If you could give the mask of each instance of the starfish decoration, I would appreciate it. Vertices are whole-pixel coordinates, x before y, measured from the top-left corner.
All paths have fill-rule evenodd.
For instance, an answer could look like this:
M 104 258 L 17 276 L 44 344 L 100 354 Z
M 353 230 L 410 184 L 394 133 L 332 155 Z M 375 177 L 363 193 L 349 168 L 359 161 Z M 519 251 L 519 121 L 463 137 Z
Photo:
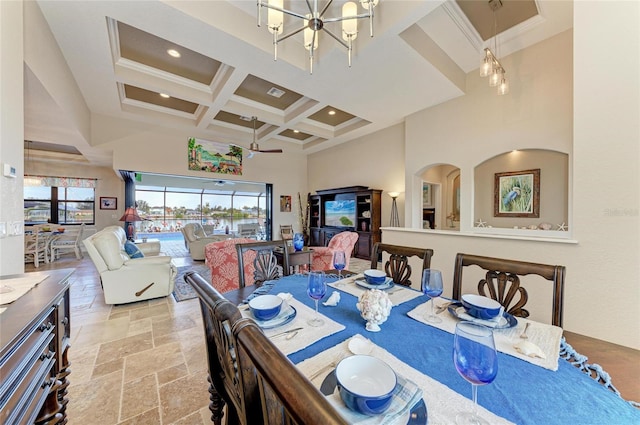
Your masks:
M 567 226 L 564 221 L 562 224 L 558 225 L 556 230 L 561 231 L 567 231 L 568 226 Z
M 478 221 L 476 223 L 476 227 L 482 227 L 482 228 L 486 227 L 486 221 L 485 223 L 482 219 L 478 219 Z

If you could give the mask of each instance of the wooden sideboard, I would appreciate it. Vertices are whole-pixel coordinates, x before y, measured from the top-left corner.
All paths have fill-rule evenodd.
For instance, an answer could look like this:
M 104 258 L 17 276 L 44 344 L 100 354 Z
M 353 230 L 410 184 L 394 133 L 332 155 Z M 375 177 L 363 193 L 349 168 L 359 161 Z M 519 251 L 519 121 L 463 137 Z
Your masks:
M 0 314 L 1 327 L 0 338 L 0 424 L 64 424 L 68 421 L 66 417 L 68 377 L 70 371 L 68 357 L 70 330 L 69 279 L 74 269 L 60 269 L 56 270 L 0 277 L 0 283 L 13 278 L 35 275 L 47 276 L 47 278 L 13 303 L 3 306 L 7 309 Z
M 342 231 L 354 231 L 358 233 L 358 241 L 354 249 L 353 256 L 363 259 L 369 260 L 373 245 L 381 240 L 381 190 L 368 188 L 364 186 L 354 186 L 350 187 L 316 191 L 317 195 L 309 196 L 310 228 L 310 246 L 327 246 L 331 238 Z M 347 225 L 338 227 L 327 224 L 325 206 L 327 201 L 334 201 L 337 200 L 349 200 L 355 203 L 355 221 L 351 226 Z

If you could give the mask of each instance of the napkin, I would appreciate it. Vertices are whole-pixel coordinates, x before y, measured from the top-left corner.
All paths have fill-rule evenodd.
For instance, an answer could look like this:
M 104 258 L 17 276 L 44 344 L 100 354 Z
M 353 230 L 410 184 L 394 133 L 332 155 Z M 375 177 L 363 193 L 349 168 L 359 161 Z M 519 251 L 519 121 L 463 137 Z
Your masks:
M 321 303 L 325 306 L 337 306 L 340 300 L 340 293 L 337 291 L 333 291 L 329 298 L 325 302 Z
M 455 311 L 458 317 L 466 321 L 469 321 L 489 327 L 495 328 L 506 320 L 503 316 L 504 314 L 504 307 L 501 307 L 499 314 L 495 318 L 489 319 L 482 319 L 469 315 L 464 307 L 458 307 Z
M 397 373 L 397 384 L 392 397 L 392 401 L 390 407 L 382 414 L 375 416 L 369 416 L 357 413 L 346 407 L 341 398 L 337 389 L 327 398 L 338 411 L 350 424 L 356 425 L 387 425 L 394 424 L 400 419 L 406 416 L 411 410 L 422 398 L 422 390 L 412 381 Z

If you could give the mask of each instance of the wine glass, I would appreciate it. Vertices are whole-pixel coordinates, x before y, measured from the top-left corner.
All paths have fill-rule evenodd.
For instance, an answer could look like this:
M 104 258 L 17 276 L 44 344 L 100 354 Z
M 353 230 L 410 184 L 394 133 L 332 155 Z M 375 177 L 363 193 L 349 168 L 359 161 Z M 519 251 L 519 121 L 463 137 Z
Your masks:
M 453 350 L 453 362 L 459 374 L 466 380 L 472 384 L 472 396 L 474 404 L 474 412 L 461 412 L 456 417 L 456 423 L 460 425 L 467 424 L 490 424 L 477 415 L 477 386 L 490 383 L 495 379 L 498 369 L 497 356 L 492 328 L 468 322 L 459 322 L 456 326 Z
M 309 319 L 307 323 L 311 326 L 318 327 L 324 325 L 324 320 L 319 317 L 318 310 L 318 301 L 323 298 L 327 291 L 324 272 L 320 271 L 310 271 L 308 277 L 307 293 L 315 302 L 315 315 L 313 318 Z
M 336 270 L 338 270 L 338 282 L 342 279 L 341 275 L 341 271 L 345 268 L 346 264 L 346 259 L 345 252 L 340 250 L 339 251 L 335 251 L 333 257 L 333 265 Z M 335 286 L 342 286 L 342 283 L 339 283 Z
M 422 275 L 421 286 L 422 290 L 431 300 L 431 312 L 429 315 L 425 315 L 425 320 L 432 323 L 441 323 L 442 319 L 437 316 L 434 312 L 435 299 L 441 295 L 443 291 L 443 283 L 441 271 L 433 269 L 425 269 Z

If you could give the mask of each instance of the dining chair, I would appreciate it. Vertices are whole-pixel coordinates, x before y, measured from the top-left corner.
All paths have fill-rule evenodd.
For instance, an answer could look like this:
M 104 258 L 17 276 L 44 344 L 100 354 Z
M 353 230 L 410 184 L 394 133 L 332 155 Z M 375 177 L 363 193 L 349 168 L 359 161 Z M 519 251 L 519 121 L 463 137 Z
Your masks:
M 227 425 L 276 424 L 280 425 L 321 423 L 330 425 L 347 424 L 326 398 L 265 335 L 253 320 L 242 317 L 238 307 L 227 299 L 196 272 L 186 272 L 185 281 L 191 285 L 199 297 L 205 335 L 209 375 L 210 410 L 212 414 L 211 418 L 214 424 L 221 425 L 225 415 Z M 223 410 L 226 404 L 226 416 Z
M 292 246 L 292 243 L 294 234 L 292 225 L 280 225 L 280 229 L 281 237 L 282 240 L 286 241 L 286 242 L 288 246 Z
M 240 243 L 236 244 L 238 260 L 239 282 L 239 287 L 242 288 L 247 284 L 252 284 L 261 286 L 264 281 L 278 279 L 284 275 L 284 270 L 288 268 L 287 255 L 283 256 L 283 264 L 279 265 L 276 257 L 274 254 L 274 249 L 280 249 L 285 252 L 286 246 L 285 241 L 280 240 L 278 241 L 266 241 L 247 243 Z M 254 270 L 253 277 L 253 282 L 247 282 L 244 271 L 246 261 L 253 261 Z
M 475 265 L 486 271 L 486 276 L 477 283 L 477 290 L 480 295 L 487 296 L 501 303 L 507 312 L 515 316 L 526 318 L 531 314 L 524 307 L 528 300 L 528 292 L 521 284 L 520 276 L 537 275 L 553 283 L 552 324 L 562 328 L 565 266 L 540 264 L 514 260 L 479 256 L 470 254 L 458 253 L 455 262 L 452 298 L 457 300 L 461 298 L 463 268 Z
M 64 234 L 57 235 L 51 242 L 49 246 L 52 263 L 59 257 L 61 251 L 73 251 L 77 259 L 82 259 L 83 257 L 80 244 L 86 224 L 82 223 L 75 233 L 71 232 Z
M 25 232 L 24 237 L 24 254 L 25 262 L 32 262 L 37 269 L 41 261 L 45 263 L 49 263 L 49 260 L 47 244 L 47 237 L 42 230 L 42 226 L 38 225 L 33 225 L 30 233 Z
M 238 370 L 237 353 L 232 332 L 233 325 L 242 318 L 239 309 L 226 299 L 201 276 L 196 272 L 191 271 L 186 273 L 184 278 L 187 283 L 191 285 L 199 298 L 205 334 L 208 367 L 209 373 L 208 380 L 209 384 L 211 420 L 217 425 L 222 425 L 225 405 L 227 419 L 223 422 L 229 425 L 247 425 L 242 383 Z
M 422 268 L 418 280 L 421 280 L 423 270 L 429 268 L 433 253 L 433 249 L 411 247 L 387 244 L 377 242 L 373 248 L 371 258 L 371 269 L 377 269 L 378 259 L 384 254 L 389 254 L 389 258 L 384 264 L 384 270 L 387 276 L 391 277 L 395 284 L 399 284 L 405 286 L 411 286 L 411 281 L 412 269 L 409 263 L 409 257 L 416 257 L 422 260 Z

